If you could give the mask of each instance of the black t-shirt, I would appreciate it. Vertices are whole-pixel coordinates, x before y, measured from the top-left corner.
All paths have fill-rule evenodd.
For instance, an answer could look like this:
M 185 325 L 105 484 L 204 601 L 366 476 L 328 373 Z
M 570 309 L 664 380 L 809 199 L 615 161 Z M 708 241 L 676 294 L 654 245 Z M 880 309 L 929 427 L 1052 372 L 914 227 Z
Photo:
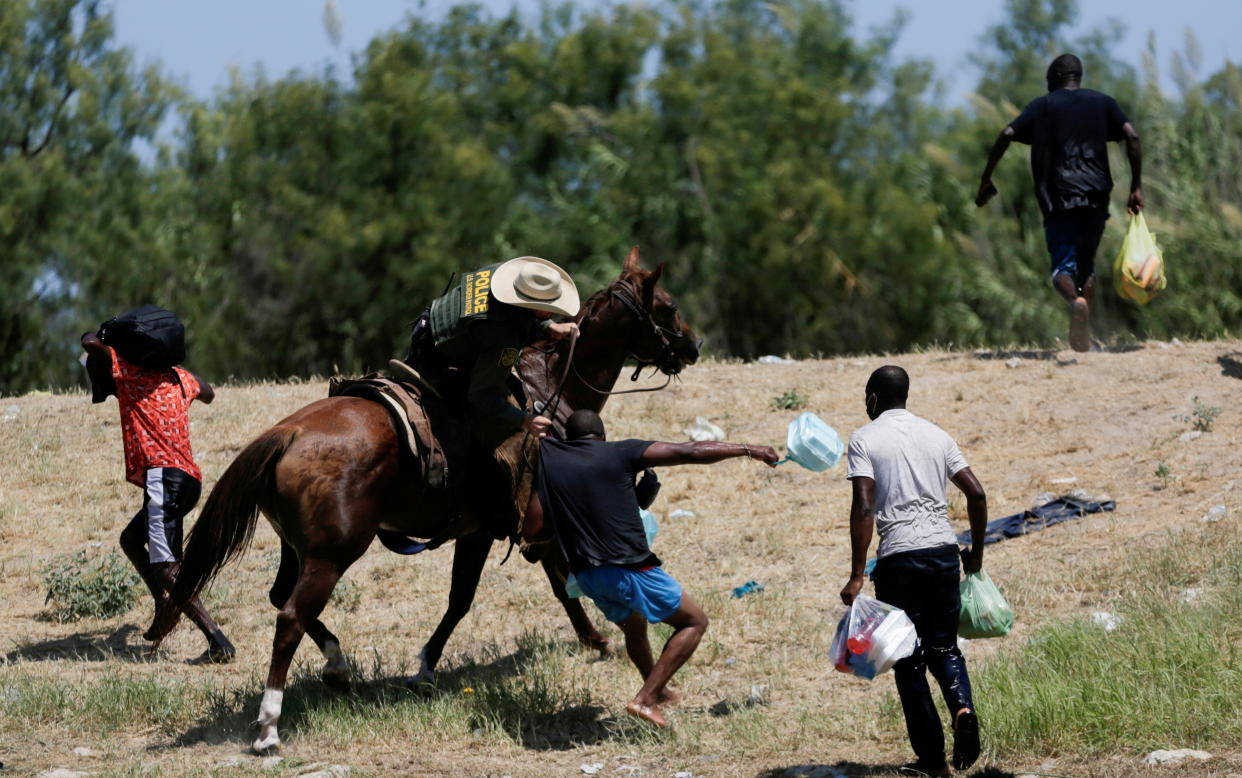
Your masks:
M 1123 126 L 1129 121 L 1115 99 L 1108 95 L 1089 89 L 1068 89 L 1062 88 L 1033 100 L 1010 125 L 1014 131 L 1013 140 L 1032 146 L 1031 164 L 1037 198 L 1045 216 L 1052 212 L 1084 207 L 1107 209 L 1112 183 L 1106 143 L 1124 139 Z
M 659 565 L 660 561 L 651 551 L 646 539 L 635 491 L 635 475 L 644 469 L 640 459 L 652 442 L 634 439 L 612 442 L 589 440 L 564 441 L 544 439 L 541 446 L 541 459 L 536 486 L 547 520 L 554 529 L 572 571 L 607 565 L 634 568 Z

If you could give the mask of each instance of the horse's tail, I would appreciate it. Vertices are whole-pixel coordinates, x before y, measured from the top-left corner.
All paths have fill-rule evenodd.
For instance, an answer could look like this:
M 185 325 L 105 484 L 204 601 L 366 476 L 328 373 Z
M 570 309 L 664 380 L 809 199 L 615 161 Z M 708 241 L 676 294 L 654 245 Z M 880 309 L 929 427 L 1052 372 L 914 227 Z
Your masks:
M 242 553 L 252 541 L 260 507 L 275 490 L 275 467 L 299 432 L 296 427 L 276 426 L 253 441 L 237 456 L 214 486 L 188 538 L 186 548 L 171 596 L 161 608 L 153 628 L 158 640 L 172 630 L 183 607 L 201 591 L 229 561 Z

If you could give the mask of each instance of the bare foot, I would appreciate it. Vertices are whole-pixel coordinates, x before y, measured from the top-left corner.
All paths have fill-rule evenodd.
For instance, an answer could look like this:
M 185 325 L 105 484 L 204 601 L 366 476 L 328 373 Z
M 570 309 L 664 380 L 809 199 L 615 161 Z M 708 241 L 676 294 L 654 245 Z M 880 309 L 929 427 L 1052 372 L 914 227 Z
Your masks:
M 585 647 L 599 651 L 599 658 L 602 660 L 611 658 L 616 652 L 616 642 L 610 638 L 602 638 L 598 640 L 583 639 L 580 641 Z
M 1079 352 L 1086 352 L 1090 349 L 1089 310 L 1087 300 L 1079 295 L 1070 306 L 1070 317 L 1071 315 L 1069 338 L 1072 349 Z
M 627 706 L 626 710 L 628 714 L 638 717 L 646 721 L 659 728 L 664 728 L 668 726 L 667 720 L 663 717 L 661 709 L 658 705 L 645 705 L 641 704 L 636 701 L 631 701 Z
M 682 701 L 682 695 L 674 689 L 666 686 L 665 688 L 656 693 L 656 698 L 660 705 L 676 705 Z

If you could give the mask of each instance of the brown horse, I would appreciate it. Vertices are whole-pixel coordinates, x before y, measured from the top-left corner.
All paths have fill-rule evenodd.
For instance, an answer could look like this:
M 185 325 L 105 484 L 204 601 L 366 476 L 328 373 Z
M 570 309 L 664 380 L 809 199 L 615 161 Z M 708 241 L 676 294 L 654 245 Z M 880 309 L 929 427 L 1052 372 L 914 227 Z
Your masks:
M 381 526 L 416 537 L 443 537 L 448 530 L 456 539 L 448 609 L 420 654 L 419 680 L 429 679 L 454 628 L 469 610 L 493 539 L 497 510 L 510 535 L 515 536 L 531 483 L 520 433 L 505 443 L 496 457 L 518 463 L 510 474 L 493 467 L 468 467 L 463 490 L 429 489 L 420 481 L 418 463 L 402 452 L 395 423 L 381 404 L 354 397 L 330 397 L 310 404 L 263 433 L 237 456 L 213 489 L 189 538 L 175 592 L 159 613 L 151 631 L 161 640 L 177 624 L 178 606 L 199 592 L 228 561 L 247 548 L 261 511 L 281 538 L 281 563 L 268 599 L 279 609 L 268 677 L 259 713 L 260 734 L 253 746 L 259 753 L 279 746 L 278 724 L 288 669 L 304 633 L 310 635 L 326 659 L 321 678 L 331 685 L 347 685 L 348 667 L 339 641 L 318 618 L 342 574 L 368 549 Z M 650 273 L 640 268 L 637 248 L 631 250 L 618 279 L 586 301 L 578 317 L 580 332 L 571 366 L 566 366 L 571 344 L 564 342 L 524 351 L 519 370 L 529 402 L 541 409 L 555 402 L 554 417 L 560 424 L 577 408 L 601 409 L 627 358 L 654 365 L 671 377 L 698 358 L 698 340 L 678 315 L 676 303 L 657 285 L 664 265 Z M 547 574 L 581 641 L 602 650 L 610 649 L 577 600 L 564 594 L 566 563 L 558 552 L 543 559 Z M 480 500 L 478 495 L 500 495 L 504 505 Z

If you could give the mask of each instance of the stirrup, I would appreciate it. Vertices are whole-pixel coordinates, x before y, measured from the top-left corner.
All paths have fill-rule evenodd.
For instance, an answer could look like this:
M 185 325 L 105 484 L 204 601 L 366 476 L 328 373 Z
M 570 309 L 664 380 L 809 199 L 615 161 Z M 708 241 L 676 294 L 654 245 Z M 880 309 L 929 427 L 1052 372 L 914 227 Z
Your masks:
M 423 390 L 427 391 L 438 399 L 443 400 L 442 396 L 434 386 L 424 378 L 412 367 L 400 360 L 393 359 L 388 362 L 389 371 L 394 379 L 412 384 Z

